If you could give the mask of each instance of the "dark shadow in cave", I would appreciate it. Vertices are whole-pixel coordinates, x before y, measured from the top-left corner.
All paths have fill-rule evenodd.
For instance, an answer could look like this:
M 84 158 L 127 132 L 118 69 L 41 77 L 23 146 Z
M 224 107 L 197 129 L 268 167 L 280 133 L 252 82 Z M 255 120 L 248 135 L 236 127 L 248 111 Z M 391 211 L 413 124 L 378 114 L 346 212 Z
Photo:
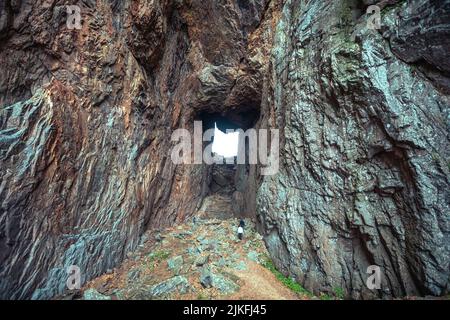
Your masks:
M 226 132 L 227 129 L 231 129 L 235 130 L 240 128 L 241 129 L 246 130 L 250 128 L 253 128 L 259 118 L 260 114 L 259 110 L 254 108 L 249 107 L 240 109 L 237 108 L 222 112 L 212 112 L 205 110 L 198 113 L 193 119 L 197 121 L 202 121 L 203 125 L 203 130 L 205 131 L 210 128 L 214 128 L 214 123 L 217 123 L 217 127 L 223 132 Z

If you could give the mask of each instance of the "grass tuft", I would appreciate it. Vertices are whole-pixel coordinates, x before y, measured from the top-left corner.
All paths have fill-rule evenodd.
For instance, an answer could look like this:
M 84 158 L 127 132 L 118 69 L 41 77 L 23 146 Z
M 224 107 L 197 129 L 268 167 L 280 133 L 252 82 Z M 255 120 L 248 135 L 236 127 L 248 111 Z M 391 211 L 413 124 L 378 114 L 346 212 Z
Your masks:
M 342 300 L 345 298 L 344 290 L 340 287 L 335 287 L 333 290 L 335 297 Z
M 333 300 L 333 299 L 330 295 L 323 293 L 321 293 L 319 297 L 321 300 Z
M 290 278 L 284 276 L 281 272 L 277 270 L 270 258 L 266 256 L 262 264 L 262 265 L 274 274 L 278 280 L 282 283 L 287 287 L 296 293 L 308 296 L 308 297 L 312 297 L 313 295 L 299 284 Z
M 197 300 L 208 300 L 208 297 L 202 293 L 199 293 L 197 296 Z
M 158 261 L 158 262 L 162 261 L 166 259 L 170 256 L 170 252 L 162 250 L 158 250 L 160 251 L 157 251 L 150 253 L 149 258 L 150 262 L 154 262 Z

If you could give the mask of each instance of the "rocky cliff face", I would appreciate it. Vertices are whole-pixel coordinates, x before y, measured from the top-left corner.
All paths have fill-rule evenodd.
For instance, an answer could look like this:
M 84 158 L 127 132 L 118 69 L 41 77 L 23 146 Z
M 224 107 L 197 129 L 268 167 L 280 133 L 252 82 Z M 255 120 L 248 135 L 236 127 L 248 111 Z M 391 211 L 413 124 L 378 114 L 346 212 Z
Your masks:
M 193 121 L 219 115 L 243 126 L 281 129 L 280 173 L 260 178 L 256 167 L 240 167 L 236 176 L 242 214 L 255 209 L 269 250 L 278 267 L 313 291 L 340 287 L 352 297 L 397 296 L 408 294 L 444 294 L 449 284 L 449 118 L 449 10 L 447 1 L 387 1 L 382 11 L 382 30 L 364 30 L 368 1 L 318 1 L 234 0 L 212 1 L 188 0 L 135 1 L 99 0 L 65 1 L 55 0 L 7 0 L 0 3 L 0 263 L 0 298 L 49 298 L 65 290 L 68 265 L 79 265 L 84 282 L 117 265 L 138 243 L 145 230 L 179 223 L 200 208 L 211 184 L 211 168 L 205 165 L 175 165 L 170 159 L 172 131 L 181 127 L 193 131 Z M 369 291 L 365 286 L 367 265 L 378 264 L 383 272 L 382 291 Z M 82 29 L 67 29 L 67 4 L 76 4 L 81 8 Z
M 138 243 L 140 235 L 148 228 L 173 224 L 192 214 L 200 204 L 209 184 L 207 171 L 204 165 L 175 166 L 170 159 L 171 133 L 178 128 L 192 129 L 194 118 L 203 111 L 218 111 L 235 108 L 247 109 L 258 108 L 262 89 L 262 73 L 270 46 L 273 8 L 277 5 L 264 0 L 248 1 L 109 1 L 105 0 L 65 1 L 48 0 L 34 1 L 1 1 L 0 86 L 0 204 L 0 298 L 49 298 L 65 289 L 68 265 L 79 265 L 83 282 L 117 265 Z M 77 4 L 81 10 L 81 29 L 67 29 L 67 4 Z
M 298 280 L 311 290 L 341 288 L 352 298 L 383 297 L 410 295 L 439 295 L 448 291 L 450 254 L 449 131 L 448 61 L 450 22 L 450 3 L 446 1 L 393 1 L 381 10 L 381 30 L 371 30 L 364 27 L 369 15 L 357 17 L 358 8 L 365 14 L 365 6 L 358 7 L 347 1 L 293 1 L 284 3 L 282 19 L 278 24 L 271 62 L 271 72 L 262 111 L 269 126 L 277 127 L 284 131 L 280 158 L 283 165 L 278 175 L 264 178 L 257 195 L 258 214 L 265 227 L 266 243 L 278 267 Z M 381 269 L 381 290 L 368 290 L 366 285 L 368 265 L 378 265 Z

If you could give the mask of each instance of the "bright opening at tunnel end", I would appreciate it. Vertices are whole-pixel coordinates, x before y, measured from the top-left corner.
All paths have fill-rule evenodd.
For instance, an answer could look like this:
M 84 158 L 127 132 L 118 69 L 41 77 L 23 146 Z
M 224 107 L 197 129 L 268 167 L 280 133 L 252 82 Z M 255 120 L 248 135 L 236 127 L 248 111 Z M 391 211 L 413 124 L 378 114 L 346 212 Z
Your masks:
M 237 164 L 259 164 L 260 175 L 272 175 L 277 173 L 279 168 L 279 129 L 258 129 L 250 128 L 245 131 L 239 129 L 232 133 L 227 134 L 220 131 L 215 123 L 215 128 L 211 128 L 203 131 L 202 121 L 194 121 L 193 137 L 189 130 L 185 128 L 181 128 L 174 130 L 171 136 L 171 141 L 176 143 L 171 150 L 171 159 L 174 164 L 222 164 L 230 159 L 236 160 Z M 214 137 L 215 133 L 219 136 Z M 270 135 L 270 144 L 268 139 Z M 210 143 L 205 143 L 209 141 L 213 141 Z M 248 143 L 244 140 L 248 139 Z
M 214 135 L 214 139 L 212 147 L 212 152 L 217 154 L 226 158 L 238 156 L 238 152 L 239 132 L 234 132 L 234 130 L 229 130 L 233 132 L 225 133 L 218 129 L 216 122 L 215 124 Z

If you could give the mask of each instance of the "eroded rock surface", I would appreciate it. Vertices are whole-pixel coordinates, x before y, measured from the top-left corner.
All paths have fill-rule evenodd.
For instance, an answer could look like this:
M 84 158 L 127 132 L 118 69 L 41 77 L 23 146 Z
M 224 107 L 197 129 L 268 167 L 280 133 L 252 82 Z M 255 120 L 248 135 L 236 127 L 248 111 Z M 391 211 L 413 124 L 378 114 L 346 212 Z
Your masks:
M 129 1 L 85 0 L 74 3 L 81 8 L 82 29 L 68 29 L 66 1 L 53 0 L 23 1 L 6 0 L 0 3 L 0 66 L 0 263 L 0 298 L 49 298 L 66 290 L 67 266 L 79 265 L 83 282 L 118 264 L 139 242 L 139 238 L 147 228 L 171 225 L 193 214 L 208 191 L 207 173 L 203 165 L 177 166 L 170 160 L 171 134 L 178 127 L 192 130 L 194 118 L 202 109 L 257 108 L 262 90 L 262 75 L 271 38 L 273 4 L 265 0 L 245 1 L 170 1 Z
M 249 217 L 256 213 L 270 253 L 278 268 L 315 293 L 340 288 L 348 296 L 359 298 L 446 294 L 449 288 L 450 227 L 449 156 L 449 1 L 385 1 L 227 0 L 221 1 L 189 0 L 132 1 L 82 0 L 75 2 L 81 7 L 82 29 L 68 29 L 66 0 L 0 1 L 0 298 L 50 298 L 66 291 L 67 266 L 79 265 L 83 283 L 118 265 L 140 242 L 145 230 L 175 225 L 198 211 L 211 186 L 211 170 L 205 165 L 176 165 L 170 160 L 172 131 L 181 127 L 193 131 L 193 120 L 219 114 L 243 127 L 280 128 L 280 171 L 277 175 L 260 177 L 256 166 L 237 166 L 232 209 Z M 382 290 L 368 290 L 365 284 L 367 266 L 376 264 L 382 268 Z M 365 8 L 373 3 L 381 6 L 381 30 L 367 30 Z
M 259 218 L 264 224 L 266 243 L 279 268 L 302 283 L 310 290 L 341 288 L 352 298 L 386 297 L 410 295 L 442 295 L 449 290 L 450 262 L 449 122 L 448 65 L 450 18 L 450 5 L 448 1 L 392 1 L 381 10 L 381 30 L 365 29 L 367 15 L 354 18 L 349 1 L 293 1 L 285 2 L 281 20 L 278 25 L 272 55 L 272 70 L 262 105 L 267 125 L 282 130 L 281 167 L 279 174 L 264 178 L 257 195 L 257 207 Z M 381 290 L 369 290 L 366 286 L 368 265 L 379 265 L 382 276 Z M 354 40 L 350 37 L 356 29 Z

